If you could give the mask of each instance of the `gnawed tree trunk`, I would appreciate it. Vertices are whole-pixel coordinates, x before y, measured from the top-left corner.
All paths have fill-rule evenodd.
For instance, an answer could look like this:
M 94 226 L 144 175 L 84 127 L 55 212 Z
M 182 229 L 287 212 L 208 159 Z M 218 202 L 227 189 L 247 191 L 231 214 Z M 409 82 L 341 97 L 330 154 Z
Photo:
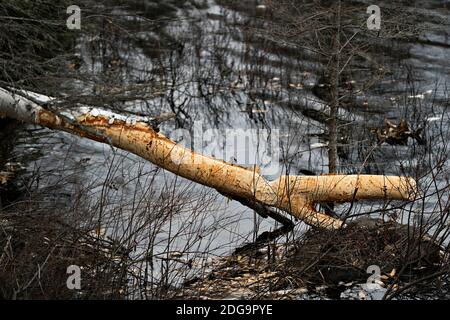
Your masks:
M 158 166 L 190 180 L 215 189 L 228 196 L 246 200 L 250 203 L 257 203 L 270 207 L 275 207 L 287 212 L 314 227 L 331 229 L 341 227 L 343 222 L 319 212 L 314 209 L 315 202 L 346 202 L 357 200 L 395 199 L 400 200 L 412 199 L 416 192 L 416 185 L 413 179 L 405 177 L 370 175 L 283 176 L 273 181 L 268 181 L 255 170 L 248 169 L 199 154 L 174 142 L 155 130 L 149 123 L 139 119 L 130 122 L 123 116 L 95 108 L 83 108 L 71 114 L 58 114 L 43 107 L 45 103 L 51 102 L 50 98 L 28 92 L 0 89 L 0 114 L 12 118 L 29 123 L 39 124 L 49 128 L 64 131 L 97 141 L 110 144 L 133 153 L 149 161 Z

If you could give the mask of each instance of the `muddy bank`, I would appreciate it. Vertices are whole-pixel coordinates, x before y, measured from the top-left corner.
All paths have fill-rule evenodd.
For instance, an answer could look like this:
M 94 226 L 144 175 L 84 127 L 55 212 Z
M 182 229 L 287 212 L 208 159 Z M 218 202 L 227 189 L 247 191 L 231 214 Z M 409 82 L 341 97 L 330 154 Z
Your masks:
M 313 298 L 330 299 L 370 299 L 372 294 L 376 294 L 378 299 L 384 296 L 389 297 L 392 288 L 403 293 L 395 298 L 406 298 L 434 293 L 437 287 L 448 294 L 450 288 L 447 277 L 447 271 L 443 271 L 442 267 L 448 258 L 444 252 L 444 248 L 423 233 L 418 229 L 390 221 L 384 222 L 379 219 L 362 218 L 350 223 L 346 229 L 331 231 L 308 231 L 298 240 L 288 243 L 268 244 L 261 248 L 253 249 L 216 260 L 211 266 L 212 272 L 201 277 L 189 279 L 180 290 L 178 297 L 192 299 L 309 299 Z

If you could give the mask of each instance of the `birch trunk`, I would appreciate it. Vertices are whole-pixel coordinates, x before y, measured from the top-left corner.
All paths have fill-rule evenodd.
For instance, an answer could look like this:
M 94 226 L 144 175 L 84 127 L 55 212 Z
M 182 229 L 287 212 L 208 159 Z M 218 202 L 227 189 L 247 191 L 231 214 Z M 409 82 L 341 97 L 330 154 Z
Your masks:
M 271 207 L 276 207 L 300 219 L 311 226 L 328 229 L 341 227 L 343 222 L 319 212 L 314 209 L 315 202 L 346 202 L 356 200 L 394 199 L 401 200 L 413 199 L 416 191 L 415 180 L 406 177 L 367 175 L 286 176 L 282 176 L 273 181 L 269 181 L 255 171 L 202 155 L 175 143 L 162 134 L 154 130 L 148 123 L 141 121 L 131 123 L 124 120 L 123 116 L 96 109 L 86 109 L 69 117 L 56 114 L 44 108 L 33 99 L 25 97 L 37 94 L 10 91 L 0 88 L 0 114 L 25 122 L 41 125 L 52 129 L 61 130 L 100 142 L 107 143 L 135 154 L 168 171 L 203 185 L 213 188 L 226 195 L 247 199 Z M 43 101 L 47 101 L 49 97 L 44 97 Z
M 331 100 L 329 103 L 330 108 L 329 133 L 328 158 L 329 158 L 329 173 L 336 173 L 338 170 L 338 163 L 339 159 L 337 150 L 338 140 L 338 133 L 337 121 L 339 106 L 339 91 L 340 81 L 341 47 L 340 38 L 341 28 L 341 1 L 339 0 L 337 3 L 335 23 L 336 33 L 333 39 L 332 62 L 330 67 L 331 69 L 330 86 L 331 92 Z

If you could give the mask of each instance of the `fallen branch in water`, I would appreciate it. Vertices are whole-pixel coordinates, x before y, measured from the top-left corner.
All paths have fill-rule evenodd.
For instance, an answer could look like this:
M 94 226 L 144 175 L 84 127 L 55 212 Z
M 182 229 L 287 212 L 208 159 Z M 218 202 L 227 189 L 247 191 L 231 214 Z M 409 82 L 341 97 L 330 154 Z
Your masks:
M 416 192 L 416 183 L 412 178 L 392 176 L 368 175 L 283 176 L 273 181 L 268 181 L 255 170 L 246 168 L 202 155 L 180 145 L 158 132 L 153 126 L 151 120 L 136 116 L 130 121 L 129 117 L 96 108 L 83 107 L 70 113 L 57 113 L 42 106 L 51 104 L 52 99 L 35 93 L 0 88 L 0 115 L 16 119 L 24 122 L 37 124 L 53 129 L 60 130 L 114 146 L 133 153 L 160 167 L 190 180 L 215 189 L 233 198 L 243 199 L 248 202 L 269 207 L 275 207 L 287 212 L 314 227 L 330 229 L 338 228 L 344 225 L 342 221 L 317 211 L 314 207 L 316 202 L 348 202 L 356 200 L 371 200 L 388 199 L 405 200 L 412 199 Z

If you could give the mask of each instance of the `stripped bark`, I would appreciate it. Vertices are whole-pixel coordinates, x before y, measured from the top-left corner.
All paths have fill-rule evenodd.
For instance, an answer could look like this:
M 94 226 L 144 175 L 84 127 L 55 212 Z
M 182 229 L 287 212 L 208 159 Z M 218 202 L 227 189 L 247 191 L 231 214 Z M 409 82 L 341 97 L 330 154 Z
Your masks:
M 142 119 L 129 122 L 123 116 L 95 108 L 82 108 L 76 113 L 68 115 L 53 112 L 41 106 L 52 99 L 31 93 L 0 89 L 0 114 L 22 121 L 41 125 L 52 129 L 61 130 L 123 149 L 133 153 L 149 161 L 158 166 L 190 180 L 215 189 L 224 194 L 241 199 L 246 199 L 252 203 L 259 203 L 266 206 L 279 208 L 300 219 L 311 226 L 328 229 L 341 227 L 344 222 L 316 211 L 314 207 L 316 202 L 347 202 L 357 200 L 367 200 L 388 199 L 405 200 L 412 199 L 417 191 L 414 179 L 406 177 L 371 175 L 336 175 L 314 176 L 282 176 L 273 181 L 268 181 L 255 170 L 251 170 L 197 153 L 176 143 L 154 129 L 152 125 Z

